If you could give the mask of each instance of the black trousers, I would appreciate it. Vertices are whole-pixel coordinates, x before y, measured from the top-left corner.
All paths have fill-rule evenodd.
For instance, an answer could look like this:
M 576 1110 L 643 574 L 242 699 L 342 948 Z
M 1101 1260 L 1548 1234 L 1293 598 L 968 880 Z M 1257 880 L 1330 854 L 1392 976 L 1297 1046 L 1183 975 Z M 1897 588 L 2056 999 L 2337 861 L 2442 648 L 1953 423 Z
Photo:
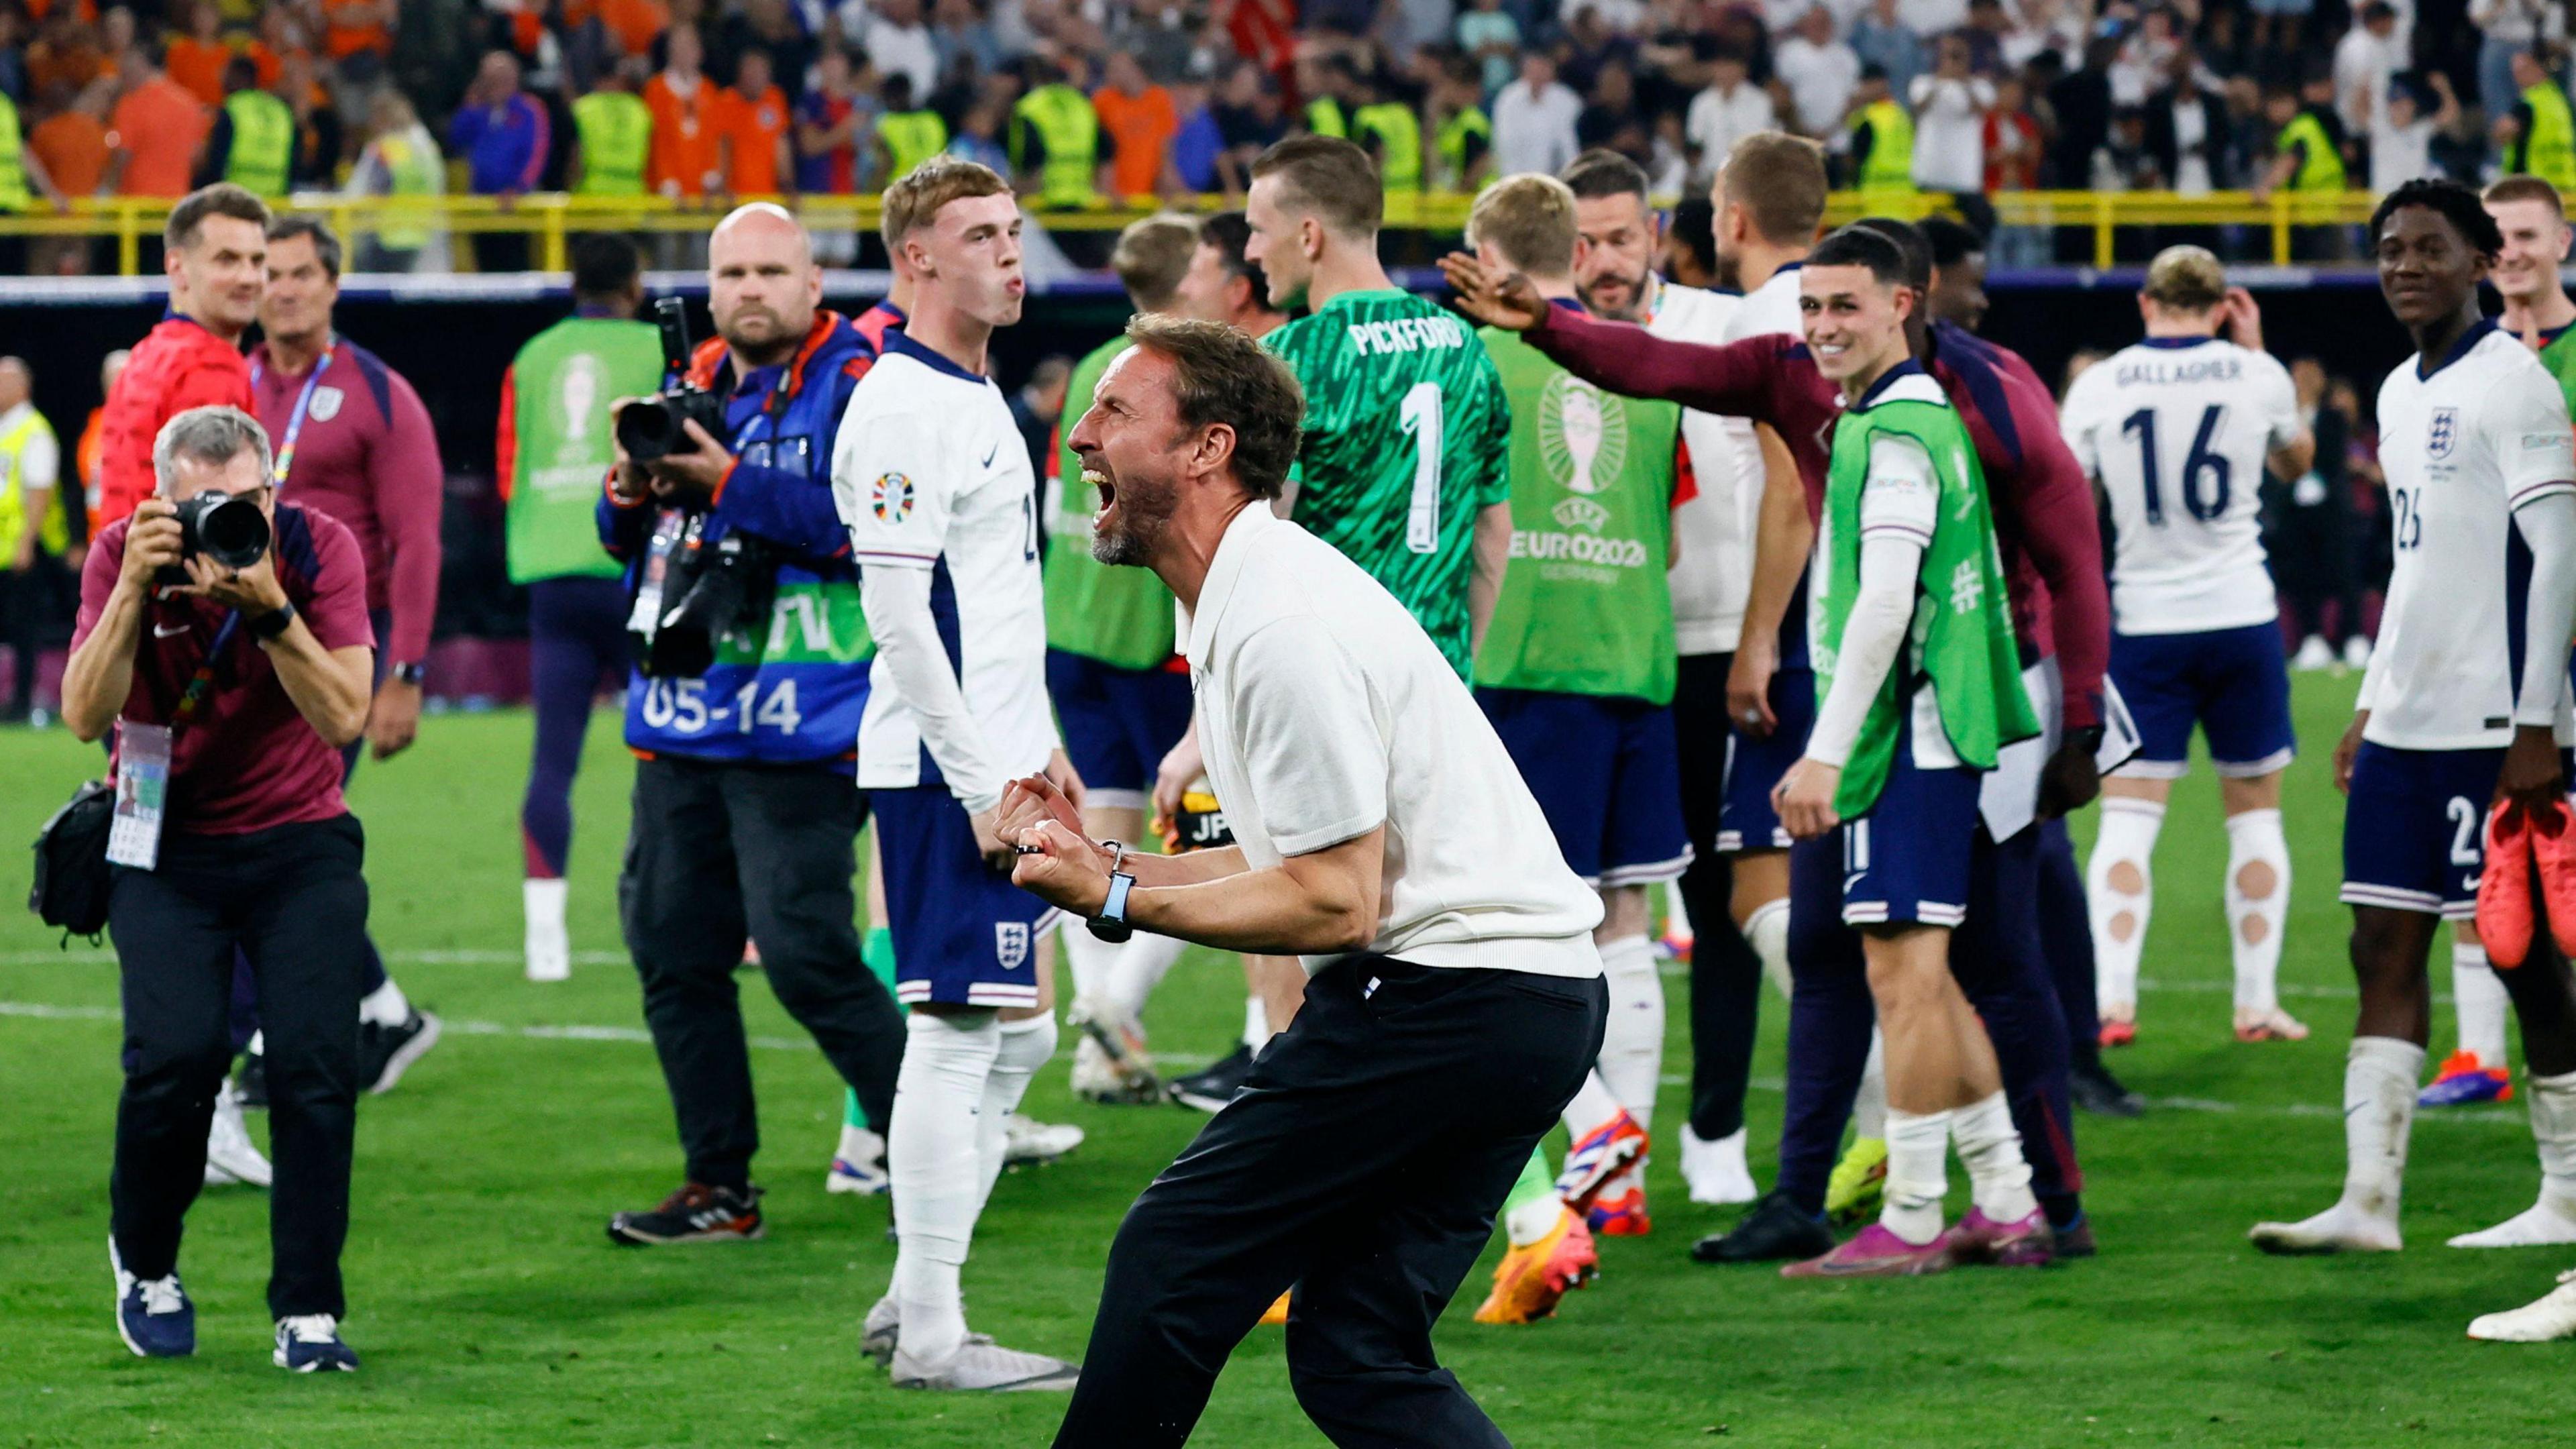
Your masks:
M 1507 1446 L 1507 1441 L 1431 1351 L 1430 1329 L 1489 1239 L 1495 1214 L 1537 1144 L 1581 1083 L 1600 1045 L 1608 1001 L 1603 983 L 1483 969 L 1434 969 L 1372 955 L 1343 960 L 1310 982 L 1299 1015 L 1257 1057 L 1247 1087 L 1139 1197 L 1117 1233 L 1082 1375 L 1055 1445 L 1139 1449 L 1185 1443 L 1232 1348 L 1293 1283 L 1286 1355 L 1299 1404 L 1338 1446 Z
M 44 627 L 54 594 L 45 570 L 51 559 L 39 553 L 36 563 L 24 572 L 9 569 L 0 559 L 0 645 L 12 654 L 12 678 L 8 699 L 0 705 L 0 719 L 22 719 L 30 712 Z M 37 525 L 31 518 L 26 526 L 31 529 Z
M 272 1272 L 267 1298 L 272 1315 L 346 1314 L 339 1260 L 347 1229 L 357 1079 L 358 1013 L 368 894 L 362 875 L 364 833 L 353 815 L 239 835 L 167 835 L 152 872 L 115 866 L 108 923 L 120 963 L 125 1039 L 111 1184 L 112 1232 L 126 1269 L 150 1280 L 176 1266 L 185 1213 L 202 1187 L 206 1140 L 217 1090 L 230 1061 L 229 1002 L 237 950 L 250 963 L 265 1031 L 274 1183 L 271 1202 Z
M 1727 1137 L 1742 1127 L 1763 979 L 1760 959 L 1736 925 L 1732 912 L 1732 863 L 1715 849 L 1733 730 L 1725 690 L 1733 658 L 1731 653 L 1681 656 L 1673 702 L 1685 820 L 1695 857 L 1677 884 L 1695 932 L 1690 967 L 1690 1028 L 1693 1056 L 1689 1121 L 1692 1132 L 1705 1141 Z
M 755 1101 L 735 977 L 747 938 L 756 943 L 773 991 L 857 1094 L 867 1122 L 880 1133 L 887 1129 L 905 1031 L 892 997 L 862 962 L 854 917 L 855 838 L 867 808 L 851 779 L 825 766 L 767 766 L 659 758 L 639 762 L 632 798 L 632 821 L 618 891 L 623 932 L 642 981 L 645 1014 L 673 1101 L 690 1182 L 744 1188 L 759 1142 Z

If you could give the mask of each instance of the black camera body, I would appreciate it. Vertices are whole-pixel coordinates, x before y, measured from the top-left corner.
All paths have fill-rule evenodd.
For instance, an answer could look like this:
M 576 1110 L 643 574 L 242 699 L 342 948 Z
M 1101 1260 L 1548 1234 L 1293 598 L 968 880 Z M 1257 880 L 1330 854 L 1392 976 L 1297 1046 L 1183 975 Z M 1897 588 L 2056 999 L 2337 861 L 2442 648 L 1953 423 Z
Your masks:
M 729 531 L 708 536 L 711 519 L 705 511 L 692 508 L 663 510 L 629 617 L 629 647 L 640 671 L 649 678 L 697 678 L 713 665 L 721 637 L 735 629 L 765 630 L 774 600 L 776 571 L 783 552 L 764 540 Z M 726 436 L 725 402 L 718 394 L 684 381 L 655 396 L 626 404 L 615 416 L 616 436 L 630 458 L 642 462 L 696 449 L 681 423 L 691 419 L 720 441 Z M 654 305 L 669 374 L 685 378 L 691 351 L 684 301 L 667 297 Z
M 176 517 L 181 529 L 182 559 L 204 556 L 234 571 L 254 565 L 269 549 L 272 529 L 257 503 L 213 489 L 176 503 Z M 171 564 L 157 571 L 157 580 L 166 585 L 186 585 L 190 580 L 184 568 Z
M 694 452 L 696 445 L 688 436 L 684 423 L 695 420 L 709 435 L 721 439 L 725 432 L 725 404 L 722 398 L 685 380 L 691 354 L 684 300 L 666 297 L 654 305 L 669 374 L 682 379 L 661 393 L 624 404 L 614 418 L 615 438 L 631 460 L 648 463 L 676 452 Z

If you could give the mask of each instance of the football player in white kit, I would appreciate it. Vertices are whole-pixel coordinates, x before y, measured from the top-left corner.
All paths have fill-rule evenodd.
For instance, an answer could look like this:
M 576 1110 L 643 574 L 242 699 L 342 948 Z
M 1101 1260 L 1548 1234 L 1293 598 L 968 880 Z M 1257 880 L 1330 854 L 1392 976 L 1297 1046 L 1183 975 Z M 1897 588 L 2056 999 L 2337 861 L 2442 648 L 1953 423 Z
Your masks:
M 1024 297 L 1017 203 L 1004 179 L 975 163 L 941 158 L 918 167 L 885 192 L 883 235 L 915 273 L 912 312 L 852 396 L 832 471 L 836 501 L 862 569 L 862 605 L 879 650 L 857 742 L 859 783 L 872 797 L 897 969 L 897 997 L 912 1009 L 889 1135 L 888 1162 L 899 1247 L 892 1285 L 867 1316 L 862 1349 L 887 1361 L 897 1386 L 952 1389 L 1070 1389 L 1074 1365 L 1004 1348 L 966 1329 L 959 1280 L 977 1218 L 1004 1161 L 1006 1123 L 1035 1071 L 1054 1055 L 1058 1028 L 1041 994 L 1038 943 L 1055 913 L 1009 881 L 1016 852 L 997 835 L 997 810 L 1005 782 L 1041 769 L 1079 806 L 1080 786 L 1061 748 L 1047 694 L 1034 473 L 1003 395 L 984 374 L 992 330 L 1018 320 Z
M 2176 246 L 2155 256 L 2138 301 L 2147 337 L 2082 374 L 2065 395 L 2060 424 L 2071 451 L 2108 497 L 2114 534 L 2112 676 L 2138 725 L 2141 753 L 2103 781 L 2103 811 L 2087 880 L 2104 1045 L 2124 1044 L 2135 1035 L 2138 968 L 2152 904 L 2151 858 L 2173 782 L 2186 774 L 2191 733 L 2198 724 L 2220 777 L 2229 848 L 2224 896 L 2235 972 L 2235 1034 L 2240 1041 L 2302 1040 L 2308 1029 L 2280 1009 L 2275 988 L 2290 886 L 2290 860 L 2280 812 L 2282 773 L 2294 753 L 2285 656 L 2260 531 L 2258 490 L 2265 467 L 2284 479 L 2304 475 L 2315 452 L 2286 368 L 2262 349 L 2259 314 L 2249 293 L 2228 286 L 2218 259 L 2198 246 Z
M 2436 925 L 2471 918 L 2485 857 L 2484 820 L 2497 801 L 2548 813 L 2565 808 L 2568 640 L 2576 629 L 2576 460 L 2565 397 L 2529 348 L 2482 317 L 2477 293 L 2502 247 L 2498 228 L 2473 191 L 2451 181 L 2410 181 L 2379 204 L 2370 229 L 2383 294 L 2417 350 L 2382 383 L 2377 408 L 2395 559 L 2379 636 L 2350 726 L 2335 752 L 2336 778 L 2348 795 L 2341 898 L 2355 910 L 2350 950 L 2361 998 L 2342 1094 L 2348 1163 L 2342 1194 L 2330 1209 L 2299 1222 L 2258 1224 L 2249 1235 L 2267 1253 L 2398 1250 L 2399 1212 L 2408 1139 L 2431 1016 L 2427 958 Z M 2550 1186 L 2576 1161 L 2576 1115 L 2548 1120 L 2533 1114 Z

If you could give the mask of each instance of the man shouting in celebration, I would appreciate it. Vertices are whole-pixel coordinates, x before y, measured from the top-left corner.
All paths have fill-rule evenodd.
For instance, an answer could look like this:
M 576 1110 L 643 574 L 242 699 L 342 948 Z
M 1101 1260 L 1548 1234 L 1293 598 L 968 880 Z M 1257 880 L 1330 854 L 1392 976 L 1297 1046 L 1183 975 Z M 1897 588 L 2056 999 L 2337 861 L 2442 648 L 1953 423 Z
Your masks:
M 1068 440 L 1101 500 L 1093 547 L 1104 562 L 1151 567 L 1179 599 L 1208 772 L 1237 844 L 1173 857 L 1144 856 L 1081 835 L 1079 810 L 1043 778 L 1014 781 L 998 832 L 1021 849 L 1015 881 L 1113 937 L 1141 928 L 1228 950 L 1300 955 L 1310 979 L 1301 1011 L 1255 1060 L 1243 1090 L 1133 1206 L 1112 1249 L 1100 1313 L 1059 1446 L 1154 1446 L 1184 1443 L 1231 1348 L 1293 1283 L 1286 1352 L 1300 1405 L 1335 1442 L 1500 1446 L 1507 1441 L 1431 1353 L 1430 1328 L 1487 1240 L 1498 1204 L 1598 1053 L 1607 1006 L 1592 932 L 1601 901 L 1564 863 L 1535 800 L 1454 668 L 1401 604 L 1340 552 L 1270 510 L 1295 454 L 1302 400 L 1287 367 L 1239 331 L 1208 323 L 1141 317 Z

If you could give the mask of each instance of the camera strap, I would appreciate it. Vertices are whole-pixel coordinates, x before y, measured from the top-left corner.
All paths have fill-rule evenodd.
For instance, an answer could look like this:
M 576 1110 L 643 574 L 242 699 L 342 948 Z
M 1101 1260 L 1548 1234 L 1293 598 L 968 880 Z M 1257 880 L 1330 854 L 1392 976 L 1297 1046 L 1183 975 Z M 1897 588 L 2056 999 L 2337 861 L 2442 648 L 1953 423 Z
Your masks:
M 320 380 L 333 361 L 337 346 L 335 337 L 327 344 L 312 368 L 293 406 L 273 458 L 273 481 L 281 490 L 287 481 L 299 439 Z M 254 388 L 262 381 L 264 370 L 260 362 L 252 361 L 250 368 Z
M 218 662 L 241 623 L 238 610 L 228 611 L 204 657 L 193 673 L 166 726 L 118 719 L 117 772 L 106 855 L 109 862 L 147 870 L 154 868 L 165 817 L 177 734 L 196 714 L 211 690 Z

